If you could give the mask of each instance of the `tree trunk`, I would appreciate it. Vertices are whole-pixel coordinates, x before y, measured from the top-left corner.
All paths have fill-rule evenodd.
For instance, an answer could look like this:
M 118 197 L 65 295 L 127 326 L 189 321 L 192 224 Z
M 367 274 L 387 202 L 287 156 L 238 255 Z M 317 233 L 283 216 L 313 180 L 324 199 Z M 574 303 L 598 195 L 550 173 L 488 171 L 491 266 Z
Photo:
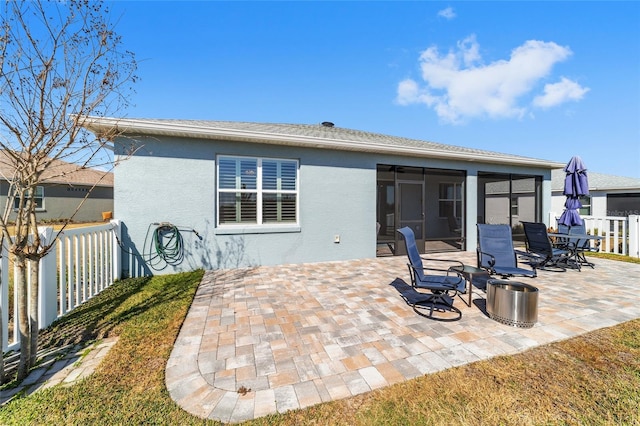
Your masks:
M 2 345 L 3 345 L 4 338 L 3 334 L 2 309 L 1 303 L 0 305 L 0 384 L 1 386 L 4 382 L 4 354 Z M 2 285 L 4 285 L 0 279 L 0 293 L 1 291 Z
M 31 347 L 31 341 L 29 321 L 28 292 L 28 287 L 26 271 L 26 258 L 21 255 L 15 255 L 15 270 L 14 283 L 17 296 L 18 314 L 18 325 L 20 341 L 20 356 L 16 379 L 21 382 L 27 375 L 30 369 L 31 365 L 29 364 L 31 357 L 30 351 Z
M 36 363 L 37 350 L 39 330 L 39 323 L 38 319 L 39 313 L 39 260 L 31 260 L 28 262 L 30 278 L 29 309 L 30 341 L 30 357 L 29 366 L 33 367 Z
M 20 346 L 19 380 L 25 378 L 36 359 L 38 330 L 38 260 L 47 254 L 53 242 L 40 244 L 37 228 L 38 188 L 46 182 L 71 179 L 73 172 L 62 170 L 56 165 L 56 161 L 78 159 L 78 170 L 113 164 L 107 149 L 120 130 L 115 128 L 92 136 L 85 127 L 89 116 L 117 116 L 117 111 L 128 105 L 129 83 L 135 83 L 137 63 L 133 54 L 122 47 L 121 40 L 108 16 L 107 5 L 100 1 L 80 1 L 58 2 L 35 1 L 31 2 L 4 2 L 0 19 L 0 41 L 2 84 L 0 95 L 2 110 L 0 117 L 0 151 L 2 155 L 3 179 L 9 183 L 9 192 L 3 187 L 4 214 L 0 215 L 0 246 L 3 237 L 16 264 L 15 289 L 18 301 L 18 323 Z M 14 218 L 13 235 L 9 234 L 9 217 Z M 91 183 L 91 190 L 107 175 L 105 171 L 103 176 Z M 79 208 L 66 220 L 71 221 Z

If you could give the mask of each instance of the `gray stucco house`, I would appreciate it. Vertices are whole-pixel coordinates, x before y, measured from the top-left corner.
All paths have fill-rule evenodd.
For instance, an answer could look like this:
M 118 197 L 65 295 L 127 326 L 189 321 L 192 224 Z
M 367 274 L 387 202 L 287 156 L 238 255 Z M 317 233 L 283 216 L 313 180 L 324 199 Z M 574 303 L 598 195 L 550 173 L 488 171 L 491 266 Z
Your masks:
M 616 176 L 588 171 L 589 190 L 590 194 L 581 198 L 583 206 L 580 210 L 581 215 L 603 217 L 608 216 L 625 217 L 632 215 L 640 215 L 640 179 L 636 178 Z M 565 173 L 561 170 L 552 170 L 552 211 L 559 215 L 563 211 L 566 198 L 563 194 Z
M 551 207 L 551 171 L 565 165 L 551 161 L 340 128 L 328 122 L 313 125 L 157 119 L 128 119 L 89 117 L 85 127 L 98 134 L 117 128 L 121 135 L 113 141 L 117 164 L 115 168 L 114 215 L 123 225 L 125 275 L 133 276 L 152 273 L 166 273 L 197 268 L 219 268 L 371 258 L 379 255 L 402 254 L 402 241 L 395 230 L 406 225 L 414 229 L 421 250 L 428 252 L 448 250 L 475 251 L 477 222 L 511 224 L 518 239 L 520 221 L 546 221 Z M 164 223 L 179 229 L 185 252 L 177 259 L 162 263 L 150 243 Z M 161 232 L 161 238 L 172 238 L 172 234 Z
M 37 187 L 36 199 L 37 205 L 36 211 L 39 221 L 46 222 L 55 222 L 71 218 L 75 222 L 97 222 L 103 220 L 103 213 L 113 212 L 113 173 L 89 168 L 83 168 L 77 165 L 60 160 L 54 160 L 50 166 L 44 171 L 42 185 Z M 0 205 L 5 206 L 8 200 L 10 184 L 8 180 L 14 175 L 13 162 L 7 158 L 4 152 L 0 150 Z M 14 220 L 16 214 L 12 214 L 9 219 Z

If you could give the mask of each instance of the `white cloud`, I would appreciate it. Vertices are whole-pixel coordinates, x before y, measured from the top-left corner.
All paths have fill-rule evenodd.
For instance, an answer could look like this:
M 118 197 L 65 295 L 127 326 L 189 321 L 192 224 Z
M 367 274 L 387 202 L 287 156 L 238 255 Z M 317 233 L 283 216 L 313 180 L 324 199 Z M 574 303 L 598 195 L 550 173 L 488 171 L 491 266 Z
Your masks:
M 429 93 L 421 90 L 416 82 L 410 79 L 407 79 L 400 82 L 398 86 L 398 92 L 396 100 L 400 105 L 407 105 L 417 103 L 423 103 L 431 107 L 435 103 L 437 99 L 429 95 Z
M 549 76 L 554 65 L 567 59 L 572 53 L 568 47 L 562 47 L 555 43 L 531 40 L 512 50 L 510 58 L 483 64 L 475 34 L 457 43 L 457 49 L 441 55 L 436 46 L 427 49 L 419 56 L 422 84 L 409 78 L 398 84 L 397 102 L 403 105 L 415 103 L 422 103 L 435 110 L 441 120 L 453 123 L 460 123 L 471 118 L 497 118 L 524 117 L 529 107 L 525 98 L 530 97 L 541 81 Z M 563 79 L 560 83 L 546 85 L 544 94 L 535 98 L 533 106 L 548 107 L 570 100 L 579 100 L 588 90 L 567 79 Z
M 400 82 L 398 86 L 396 101 L 402 105 L 407 105 L 418 102 L 418 84 L 414 81 L 410 79 L 407 79 Z
M 579 84 L 564 77 L 563 76 L 560 82 L 552 84 L 546 84 L 544 88 L 544 94 L 534 98 L 533 103 L 534 106 L 542 108 L 548 108 L 570 101 L 576 101 L 581 100 L 590 89 L 581 87 Z
M 445 9 L 441 10 L 438 12 L 438 16 L 443 17 L 446 19 L 450 20 L 456 17 L 456 15 L 452 7 L 448 7 Z

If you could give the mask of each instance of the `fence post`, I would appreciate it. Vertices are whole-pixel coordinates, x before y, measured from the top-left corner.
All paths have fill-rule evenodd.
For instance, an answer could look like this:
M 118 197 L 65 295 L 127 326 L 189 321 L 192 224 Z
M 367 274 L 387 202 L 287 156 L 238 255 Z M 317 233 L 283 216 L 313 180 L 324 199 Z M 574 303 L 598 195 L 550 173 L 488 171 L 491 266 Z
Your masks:
M 45 328 L 58 318 L 57 278 L 56 243 L 54 239 L 54 231 L 52 227 L 39 227 L 38 230 L 41 239 L 44 245 L 52 244 L 50 251 L 40 260 L 38 281 L 39 289 L 38 326 L 40 330 Z
M 557 221 L 556 217 L 557 217 L 556 213 L 551 211 L 550 213 L 549 211 L 548 224 L 548 229 L 549 227 L 552 228 L 557 229 Z
M 122 229 L 120 220 L 113 219 L 109 222 L 114 226 L 111 248 L 112 246 L 112 273 L 113 281 L 120 280 L 122 272 L 121 255 L 120 240 L 121 242 L 121 229 Z
M 0 263 L 0 315 L 2 331 L 2 338 L 0 342 L 0 351 L 3 352 L 8 350 L 9 344 L 9 300 L 8 295 L 9 279 L 8 268 L 9 268 L 7 244 L 5 243 L 1 248 Z
M 630 215 L 628 218 L 629 245 L 629 256 L 633 257 L 640 258 L 640 215 Z

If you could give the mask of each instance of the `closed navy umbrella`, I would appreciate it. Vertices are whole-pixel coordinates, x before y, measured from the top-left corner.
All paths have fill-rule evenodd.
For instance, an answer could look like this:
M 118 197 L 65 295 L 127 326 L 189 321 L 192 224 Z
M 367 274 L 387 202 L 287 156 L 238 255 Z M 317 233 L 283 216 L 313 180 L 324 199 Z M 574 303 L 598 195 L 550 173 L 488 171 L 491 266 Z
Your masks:
M 567 197 L 565 204 L 565 210 L 560 217 L 558 222 L 567 226 L 582 225 L 583 222 L 577 210 L 582 206 L 579 200 L 579 196 L 589 195 L 587 171 L 586 167 L 580 157 L 574 155 L 564 169 L 566 174 L 563 194 Z

